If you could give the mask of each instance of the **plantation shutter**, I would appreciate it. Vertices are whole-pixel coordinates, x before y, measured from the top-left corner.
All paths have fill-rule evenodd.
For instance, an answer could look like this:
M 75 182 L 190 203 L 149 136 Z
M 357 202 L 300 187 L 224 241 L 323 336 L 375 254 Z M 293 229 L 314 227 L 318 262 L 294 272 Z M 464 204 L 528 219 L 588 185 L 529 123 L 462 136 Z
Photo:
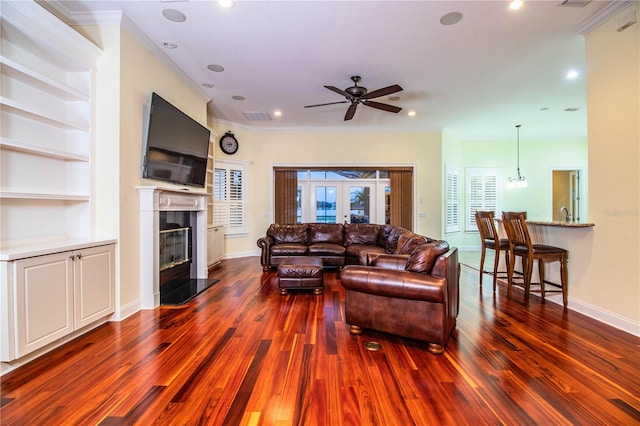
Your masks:
M 246 202 L 247 198 L 246 189 L 246 165 L 242 164 L 235 164 L 223 162 L 217 162 L 214 171 L 213 200 L 213 219 L 215 224 L 226 226 L 225 234 L 235 234 L 247 232 L 246 209 Z
M 498 216 L 498 196 L 497 187 L 498 177 L 496 169 L 467 169 L 466 173 L 467 177 L 467 195 L 466 210 L 465 214 L 466 218 L 466 230 L 472 230 L 477 231 L 477 226 L 475 222 L 475 212 L 479 210 L 488 211 L 493 211 Z
M 447 170 L 446 175 L 446 191 L 445 231 L 447 233 L 460 231 L 460 214 L 459 207 L 460 209 L 459 194 L 459 174 L 457 170 Z

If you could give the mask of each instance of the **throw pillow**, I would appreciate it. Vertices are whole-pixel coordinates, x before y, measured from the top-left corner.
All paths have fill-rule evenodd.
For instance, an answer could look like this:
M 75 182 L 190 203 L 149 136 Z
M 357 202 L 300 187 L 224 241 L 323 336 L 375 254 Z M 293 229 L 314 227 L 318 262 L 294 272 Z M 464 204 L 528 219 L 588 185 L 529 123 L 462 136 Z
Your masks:
M 410 256 L 405 269 L 409 271 L 423 273 L 430 273 L 436 261 L 437 257 L 445 253 L 449 250 L 449 244 L 445 241 L 433 241 L 433 242 L 421 245 L 414 250 Z

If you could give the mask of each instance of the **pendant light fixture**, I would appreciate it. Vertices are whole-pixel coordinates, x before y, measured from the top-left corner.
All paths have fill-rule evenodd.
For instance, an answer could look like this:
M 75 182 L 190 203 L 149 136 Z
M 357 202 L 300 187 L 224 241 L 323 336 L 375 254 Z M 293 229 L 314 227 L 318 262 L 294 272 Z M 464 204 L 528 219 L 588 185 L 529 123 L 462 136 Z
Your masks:
M 520 158 L 519 151 L 519 134 L 521 125 L 515 125 L 517 132 L 517 177 L 508 177 L 508 188 L 523 188 L 527 186 L 527 183 L 524 176 L 521 175 L 520 171 L 519 156 Z

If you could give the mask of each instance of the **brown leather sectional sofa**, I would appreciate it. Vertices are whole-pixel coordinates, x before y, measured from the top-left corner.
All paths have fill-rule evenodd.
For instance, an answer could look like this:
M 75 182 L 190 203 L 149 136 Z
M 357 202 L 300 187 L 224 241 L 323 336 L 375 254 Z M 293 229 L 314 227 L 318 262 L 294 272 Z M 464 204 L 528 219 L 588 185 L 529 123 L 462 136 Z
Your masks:
M 261 263 L 264 271 L 274 268 L 285 258 L 291 256 L 316 256 L 322 258 L 324 266 L 333 266 L 340 267 L 351 264 L 360 265 L 371 265 L 376 257 L 383 254 L 396 254 L 409 256 L 413 250 L 418 246 L 432 241 L 432 239 L 414 233 L 403 228 L 390 225 L 368 224 L 348 224 L 306 223 L 304 224 L 272 224 L 268 229 L 265 236 L 259 239 L 256 244 L 261 248 Z
M 351 333 L 358 334 L 365 328 L 428 342 L 428 350 L 434 353 L 442 353 L 455 327 L 459 308 L 459 278 L 460 270 L 457 247 L 451 248 L 446 241 L 432 239 L 392 225 L 361 224 L 333 224 L 311 223 L 293 225 L 271 224 L 265 236 L 256 241 L 261 250 L 261 262 L 264 272 L 277 265 L 288 256 L 314 256 L 322 258 L 324 266 L 342 267 L 340 279 L 345 291 L 345 314 Z

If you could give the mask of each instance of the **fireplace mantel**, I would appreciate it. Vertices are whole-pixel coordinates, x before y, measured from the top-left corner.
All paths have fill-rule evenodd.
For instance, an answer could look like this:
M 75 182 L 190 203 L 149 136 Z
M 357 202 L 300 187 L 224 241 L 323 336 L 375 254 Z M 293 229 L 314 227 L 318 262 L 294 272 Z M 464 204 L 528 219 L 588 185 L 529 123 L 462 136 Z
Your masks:
M 206 215 L 208 194 L 155 186 L 138 186 L 140 230 L 140 297 L 142 309 L 153 309 L 160 305 L 159 272 L 159 211 L 190 211 L 195 213 L 196 219 L 192 232 L 193 239 L 192 244 L 194 251 L 193 260 L 196 266 L 197 276 L 191 278 L 207 278 L 208 273 L 207 264 L 207 236 Z

